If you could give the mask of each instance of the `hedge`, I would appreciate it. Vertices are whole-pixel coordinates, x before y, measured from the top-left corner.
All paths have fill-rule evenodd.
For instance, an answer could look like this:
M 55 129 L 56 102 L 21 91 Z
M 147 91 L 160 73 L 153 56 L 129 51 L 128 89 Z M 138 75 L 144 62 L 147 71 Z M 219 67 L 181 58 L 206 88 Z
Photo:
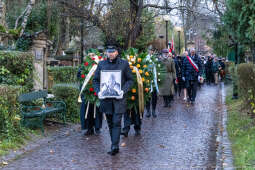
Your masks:
M 67 108 L 67 113 L 66 117 L 68 121 L 74 122 L 78 122 L 79 120 L 79 113 L 80 107 L 78 102 L 79 88 L 78 84 L 55 84 L 52 89 L 53 90 L 53 94 L 55 95 L 57 99 L 63 100 L 66 104 Z
M 16 134 L 22 134 L 22 129 L 20 125 L 19 106 L 17 99 L 20 93 L 22 93 L 22 88 L 19 86 L 0 85 L 0 136 L 3 137 L 7 138 L 12 136 Z
M 32 53 L 27 52 L 9 51 L 0 51 L 0 84 L 15 85 L 19 85 L 24 87 L 28 91 L 32 89 L 33 87 L 33 57 Z
M 61 66 L 59 67 L 48 67 L 48 73 L 49 77 L 52 77 L 53 79 L 53 84 L 64 83 L 74 83 L 78 81 L 77 78 L 78 67 L 66 66 Z
M 246 108 L 250 110 L 248 111 L 255 113 L 255 65 L 251 63 L 243 63 L 238 66 L 237 71 L 238 87 L 240 96 L 241 96 L 245 104 L 245 105 L 249 106 Z

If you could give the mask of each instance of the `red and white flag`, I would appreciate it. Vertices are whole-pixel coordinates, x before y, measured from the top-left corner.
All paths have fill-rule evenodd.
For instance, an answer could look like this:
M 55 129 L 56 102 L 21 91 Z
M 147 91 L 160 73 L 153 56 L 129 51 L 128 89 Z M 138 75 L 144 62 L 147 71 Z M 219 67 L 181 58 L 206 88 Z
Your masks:
M 174 34 L 172 33 L 171 48 L 171 50 L 174 51 Z

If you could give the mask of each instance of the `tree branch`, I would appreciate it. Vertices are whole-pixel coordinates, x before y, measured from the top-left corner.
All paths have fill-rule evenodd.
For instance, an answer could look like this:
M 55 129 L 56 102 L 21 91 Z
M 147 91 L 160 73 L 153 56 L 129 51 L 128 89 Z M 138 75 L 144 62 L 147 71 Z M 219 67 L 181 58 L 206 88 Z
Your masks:
M 138 5 L 134 0 L 130 0 L 131 3 L 137 7 L 138 7 Z
M 144 8 L 148 8 L 149 7 L 153 8 L 162 9 L 170 10 L 170 11 L 174 9 L 174 8 L 171 7 L 161 6 L 153 4 L 147 4 L 142 7 Z
M 20 19 L 24 16 L 28 9 L 28 7 L 26 7 L 22 14 L 16 19 L 15 25 L 14 29 L 17 29 L 18 25 Z

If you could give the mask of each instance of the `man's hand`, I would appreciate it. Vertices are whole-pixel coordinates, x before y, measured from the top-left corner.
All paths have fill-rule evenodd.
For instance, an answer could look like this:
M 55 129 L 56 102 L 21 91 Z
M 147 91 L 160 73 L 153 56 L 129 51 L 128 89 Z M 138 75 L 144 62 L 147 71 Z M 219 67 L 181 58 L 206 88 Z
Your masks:
M 106 99 L 104 98 L 106 97 L 102 96 L 102 92 L 100 91 L 98 94 L 98 98 L 101 99 Z
M 122 99 L 123 98 L 123 94 L 124 94 L 123 90 L 119 90 L 121 91 L 118 91 L 118 96 L 115 98 L 119 99 Z
M 182 80 L 185 81 L 185 77 L 182 77 Z
M 203 79 L 204 81 L 203 77 L 199 76 L 198 77 L 198 81 L 201 83 L 203 83 Z

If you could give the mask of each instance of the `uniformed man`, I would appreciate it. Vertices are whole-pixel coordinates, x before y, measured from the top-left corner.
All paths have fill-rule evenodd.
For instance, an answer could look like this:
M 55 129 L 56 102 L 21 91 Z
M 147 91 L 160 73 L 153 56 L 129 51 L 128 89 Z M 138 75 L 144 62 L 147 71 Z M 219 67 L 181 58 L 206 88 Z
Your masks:
M 126 107 L 127 109 L 126 95 L 129 90 L 133 84 L 133 77 L 128 61 L 121 59 L 118 55 L 118 51 L 116 47 L 114 46 L 108 46 L 107 49 L 106 53 L 108 58 L 104 61 L 99 62 L 93 81 L 93 86 L 100 100 L 100 111 L 106 114 L 107 121 L 112 144 L 111 146 L 111 150 L 107 153 L 111 155 L 116 155 L 119 151 L 119 145 L 121 130 L 121 123 L 122 115 L 127 111 Z M 105 71 L 103 70 L 120 70 L 121 72 L 121 90 L 117 91 L 119 95 L 115 98 L 105 98 L 100 90 L 100 81 L 101 71 Z
M 164 107 L 171 107 L 171 100 L 173 99 L 174 91 L 174 81 L 176 78 L 176 72 L 174 60 L 170 57 L 169 50 L 167 49 L 163 49 L 162 52 L 162 56 L 160 60 L 161 64 L 162 64 L 161 71 L 164 76 L 164 78 L 159 86 L 159 92 L 160 96 L 163 96 L 164 102 Z

